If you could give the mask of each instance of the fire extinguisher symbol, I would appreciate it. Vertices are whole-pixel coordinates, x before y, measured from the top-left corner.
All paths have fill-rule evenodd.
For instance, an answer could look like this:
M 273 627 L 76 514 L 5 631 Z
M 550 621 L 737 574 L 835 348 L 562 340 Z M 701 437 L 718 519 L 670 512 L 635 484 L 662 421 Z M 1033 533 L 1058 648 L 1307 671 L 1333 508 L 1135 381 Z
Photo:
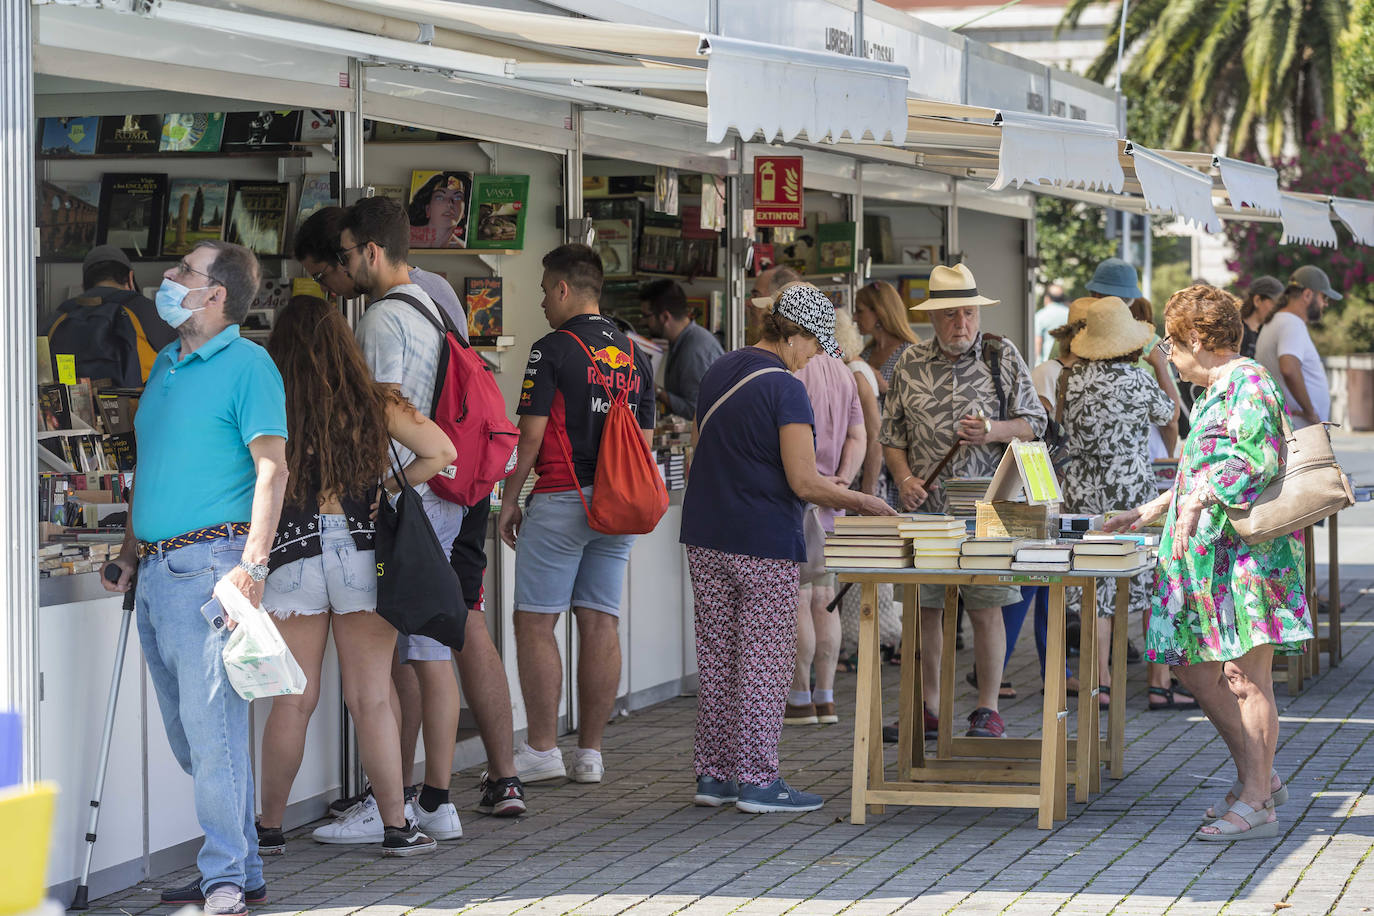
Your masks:
M 772 201 L 776 199 L 776 184 L 775 165 L 771 162 L 766 162 L 760 166 L 761 184 L 761 192 L 760 197 L 766 201 Z

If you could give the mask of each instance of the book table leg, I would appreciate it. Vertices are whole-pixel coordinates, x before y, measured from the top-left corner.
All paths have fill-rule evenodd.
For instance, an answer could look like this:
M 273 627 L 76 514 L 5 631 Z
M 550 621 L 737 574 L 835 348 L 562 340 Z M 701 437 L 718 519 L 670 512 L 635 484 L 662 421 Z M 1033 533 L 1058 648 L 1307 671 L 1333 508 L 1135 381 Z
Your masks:
M 1328 653 L 1328 666 L 1333 668 L 1338 666 L 1342 657 L 1341 634 L 1341 602 L 1340 569 L 1338 546 L 1338 521 L 1339 513 L 1327 518 L 1328 534 L 1328 610 L 1327 614 L 1328 634 L 1325 640 L 1325 646 Z M 1314 628 L 1318 626 L 1316 613 L 1313 612 Z M 1318 648 L 1322 646 L 1322 640 L 1318 639 Z
M 1098 743 L 1098 686 L 1101 682 L 1097 653 L 1096 602 L 1096 579 L 1083 587 L 1080 608 L 1080 625 L 1078 713 L 1078 731 L 1076 745 L 1076 756 L 1075 802 L 1087 803 L 1092 787 L 1092 773 L 1096 755 L 1091 749 Z
M 903 587 L 901 662 L 900 669 L 898 763 L 899 780 L 910 781 L 913 767 L 924 767 L 924 726 L 923 713 L 924 703 L 921 661 L 922 647 L 919 616 L 919 586 L 908 584 Z
M 881 756 L 881 731 L 872 734 L 873 683 L 877 680 L 880 661 L 877 628 L 877 586 L 871 583 L 862 583 L 861 590 L 858 648 L 858 664 L 854 726 L 855 730 L 852 774 L 851 823 L 864 824 L 866 819 L 865 801 L 869 785 L 871 747 L 875 741 Z
M 946 586 L 943 619 L 943 633 L 941 657 L 939 661 L 940 700 L 938 713 L 939 723 L 937 745 L 937 758 L 943 760 L 953 757 L 953 698 L 955 690 L 955 676 L 958 610 L 958 586 Z
M 1038 813 L 1038 828 L 1051 830 L 1055 816 L 1064 817 L 1067 811 L 1065 718 L 1067 714 L 1065 670 L 1066 661 L 1064 588 L 1062 584 L 1050 583 L 1049 590 L 1048 640 L 1044 698 L 1042 714 L 1042 732 L 1040 762 L 1040 793 Z M 1058 814 L 1060 793 L 1064 793 L 1063 814 Z
M 1129 628 L 1130 578 L 1117 578 L 1117 594 L 1112 629 L 1112 648 L 1111 669 L 1113 689 L 1110 700 L 1108 715 L 1108 759 L 1112 778 L 1121 779 L 1124 773 L 1124 738 L 1127 697 L 1127 650 Z M 1100 791 L 1100 764 L 1095 770 L 1095 790 Z

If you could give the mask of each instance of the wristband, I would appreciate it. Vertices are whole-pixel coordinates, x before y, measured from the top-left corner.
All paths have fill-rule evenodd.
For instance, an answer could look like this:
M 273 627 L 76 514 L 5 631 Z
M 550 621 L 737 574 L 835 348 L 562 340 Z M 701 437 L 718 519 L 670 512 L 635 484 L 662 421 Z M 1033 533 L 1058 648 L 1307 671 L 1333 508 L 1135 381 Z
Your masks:
M 905 482 L 909 480 L 914 478 L 914 474 L 909 474 L 901 481 L 900 481 L 898 485 L 899 487 L 905 484 Z

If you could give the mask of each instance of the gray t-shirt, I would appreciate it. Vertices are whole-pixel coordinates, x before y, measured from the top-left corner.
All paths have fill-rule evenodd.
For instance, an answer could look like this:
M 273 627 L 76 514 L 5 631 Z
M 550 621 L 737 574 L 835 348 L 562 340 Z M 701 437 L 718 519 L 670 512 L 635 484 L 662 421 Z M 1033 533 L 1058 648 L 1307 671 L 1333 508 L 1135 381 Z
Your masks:
M 418 268 L 412 267 L 409 272 L 410 281 L 421 288 L 433 302 L 446 312 L 453 322 L 460 337 L 465 341 L 469 341 L 468 322 L 465 310 L 454 288 L 443 276 Z
M 402 394 L 426 417 L 432 414 L 432 403 L 442 339 L 438 329 L 409 303 L 384 297 L 368 307 L 357 325 L 356 336 L 375 380 L 381 383 L 398 385 Z M 434 302 L 419 285 L 412 283 L 395 287 L 386 294 L 401 293 L 410 295 L 435 310 Z M 414 454 L 397 442 L 395 446 L 403 466 L 412 460 Z M 415 488 L 423 497 L 429 493 L 429 486 L 423 484 Z M 440 320 L 438 312 L 433 311 L 436 320 Z

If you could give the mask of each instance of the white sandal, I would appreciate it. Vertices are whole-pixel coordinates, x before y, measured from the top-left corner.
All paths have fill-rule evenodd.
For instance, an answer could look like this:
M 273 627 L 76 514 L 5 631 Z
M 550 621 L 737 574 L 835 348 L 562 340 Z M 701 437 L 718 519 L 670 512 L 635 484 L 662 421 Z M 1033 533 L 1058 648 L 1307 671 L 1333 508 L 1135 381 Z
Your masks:
M 1271 799 L 1275 808 L 1284 804 L 1289 800 L 1289 792 L 1287 783 L 1283 782 L 1278 790 L 1272 792 Z M 1228 791 L 1228 795 L 1239 799 L 1243 791 L 1243 784 L 1238 778 L 1232 785 Z M 1229 808 L 1229 803 L 1225 795 L 1208 809 L 1213 811 L 1222 810 L 1224 814 Z M 1202 825 L 1207 826 L 1211 825 L 1221 818 L 1204 815 L 1202 819 Z M 1272 771 L 1271 780 L 1278 776 L 1276 769 Z
M 1243 840 L 1273 838 L 1279 835 L 1279 825 L 1277 819 L 1271 821 L 1267 820 L 1274 808 L 1272 800 L 1267 802 L 1258 811 L 1239 799 L 1229 807 L 1228 812 L 1237 815 L 1246 823 L 1247 827 L 1241 827 L 1222 818 L 1209 825 L 1217 829 L 1218 833 L 1206 833 L 1199 829 L 1194 835 L 1197 839 L 1210 842 L 1231 842 Z

